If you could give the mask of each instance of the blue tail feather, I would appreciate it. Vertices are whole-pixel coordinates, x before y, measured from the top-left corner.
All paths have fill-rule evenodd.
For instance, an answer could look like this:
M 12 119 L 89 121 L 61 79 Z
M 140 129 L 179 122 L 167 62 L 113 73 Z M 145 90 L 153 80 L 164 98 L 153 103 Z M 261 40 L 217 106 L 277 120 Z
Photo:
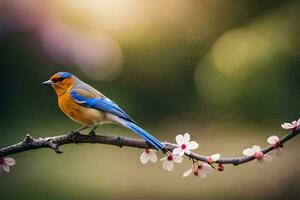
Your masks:
M 139 135 L 148 142 L 152 145 L 157 149 L 159 150 L 163 150 L 167 147 L 158 140 L 154 137 L 138 126 L 134 123 L 129 121 L 126 121 L 125 123 L 127 127 Z

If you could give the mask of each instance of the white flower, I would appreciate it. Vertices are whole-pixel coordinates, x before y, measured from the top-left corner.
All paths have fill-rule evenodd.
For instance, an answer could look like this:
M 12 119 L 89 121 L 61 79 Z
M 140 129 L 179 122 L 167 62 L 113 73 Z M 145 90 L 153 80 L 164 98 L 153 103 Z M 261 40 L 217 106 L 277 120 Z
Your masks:
M 10 172 L 10 167 L 16 164 L 15 160 L 12 158 L 0 158 L 0 171 L 3 170 L 7 172 Z
M 208 163 L 203 163 L 199 165 L 199 164 L 195 162 L 192 167 L 193 168 L 188 169 L 185 173 L 184 171 L 183 177 L 186 177 L 192 174 L 193 172 L 194 176 L 204 178 L 206 177 L 207 173 L 212 173 L 213 169 Z
M 191 151 L 189 150 L 193 150 L 198 148 L 199 144 L 197 142 L 193 141 L 190 142 L 190 134 L 188 133 L 183 134 L 185 135 L 178 135 L 176 136 L 176 140 L 178 147 L 174 149 L 172 153 L 175 155 L 183 156 L 184 154 L 185 153 L 189 155 Z
M 220 159 L 221 155 L 219 154 L 214 154 L 208 157 L 207 158 L 207 162 L 209 163 L 213 163 Z
M 183 158 L 177 155 L 168 154 L 167 156 L 160 159 L 160 161 L 163 161 L 163 165 L 162 163 L 163 169 L 164 169 L 168 171 L 172 171 L 174 168 L 174 162 L 177 163 L 181 163 L 183 159 Z
M 275 149 L 275 154 L 276 156 L 280 156 L 282 155 L 282 151 L 280 147 L 281 143 L 280 145 L 280 138 L 277 136 L 270 136 L 267 140 L 268 143 L 272 145 Z
M 243 149 L 243 154 L 246 156 L 254 156 L 255 159 L 256 157 L 257 162 L 257 166 L 259 167 L 263 167 L 263 165 L 265 162 L 266 161 L 271 161 L 272 159 L 272 157 L 268 155 L 265 155 L 262 151 L 260 146 L 256 145 L 255 144 L 252 148 L 248 148 L 244 150 Z
M 287 130 L 291 130 L 295 131 L 298 127 L 300 124 L 300 117 L 297 121 L 295 120 L 291 122 L 293 123 L 288 123 L 286 122 L 281 125 L 282 128 Z
M 142 164 L 145 164 L 149 162 L 149 159 L 152 163 L 156 163 L 157 161 L 157 159 L 156 150 L 149 149 L 145 149 L 143 153 L 140 156 L 140 160 Z

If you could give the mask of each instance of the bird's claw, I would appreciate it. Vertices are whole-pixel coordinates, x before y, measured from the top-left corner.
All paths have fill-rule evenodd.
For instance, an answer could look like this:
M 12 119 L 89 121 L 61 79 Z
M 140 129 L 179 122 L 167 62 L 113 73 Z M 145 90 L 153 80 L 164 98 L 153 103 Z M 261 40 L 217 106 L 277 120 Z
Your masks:
M 75 131 L 72 131 L 66 136 L 72 139 L 73 143 L 78 144 L 78 140 L 77 140 L 79 136 L 79 133 Z
M 93 137 L 97 136 L 96 135 L 96 133 L 93 129 L 91 132 L 89 132 L 88 136 L 90 143 L 94 144 L 96 142 L 93 141 Z

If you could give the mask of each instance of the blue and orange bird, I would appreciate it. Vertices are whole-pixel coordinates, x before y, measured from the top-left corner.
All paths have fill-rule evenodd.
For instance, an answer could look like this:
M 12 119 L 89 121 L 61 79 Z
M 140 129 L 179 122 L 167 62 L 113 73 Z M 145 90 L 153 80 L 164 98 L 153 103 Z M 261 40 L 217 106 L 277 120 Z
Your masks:
M 165 145 L 141 128 L 115 103 L 95 89 L 89 85 L 85 83 L 75 76 L 70 73 L 66 72 L 58 72 L 51 77 L 50 80 L 43 82 L 44 85 L 51 85 L 54 89 L 58 98 L 58 104 L 63 113 L 73 120 L 83 125 L 85 125 L 77 131 L 80 131 L 89 128 L 92 130 L 89 134 L 93 134 L 98 125 L 106 123 L 114 123 L 125 127 L 130 129 L 136 133 L 158 150 L 165 151 Z

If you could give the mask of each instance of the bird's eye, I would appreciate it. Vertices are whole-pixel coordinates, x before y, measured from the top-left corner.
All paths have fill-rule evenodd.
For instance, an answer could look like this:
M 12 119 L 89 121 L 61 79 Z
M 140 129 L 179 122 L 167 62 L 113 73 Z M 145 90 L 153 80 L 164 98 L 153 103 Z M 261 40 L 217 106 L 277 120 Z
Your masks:
M 54 82 L 57 83 L 55 82 L 60 82 L 64 80 L 64 78 L 62 77 L 60 77 L 53 80 L 53 82 Z

